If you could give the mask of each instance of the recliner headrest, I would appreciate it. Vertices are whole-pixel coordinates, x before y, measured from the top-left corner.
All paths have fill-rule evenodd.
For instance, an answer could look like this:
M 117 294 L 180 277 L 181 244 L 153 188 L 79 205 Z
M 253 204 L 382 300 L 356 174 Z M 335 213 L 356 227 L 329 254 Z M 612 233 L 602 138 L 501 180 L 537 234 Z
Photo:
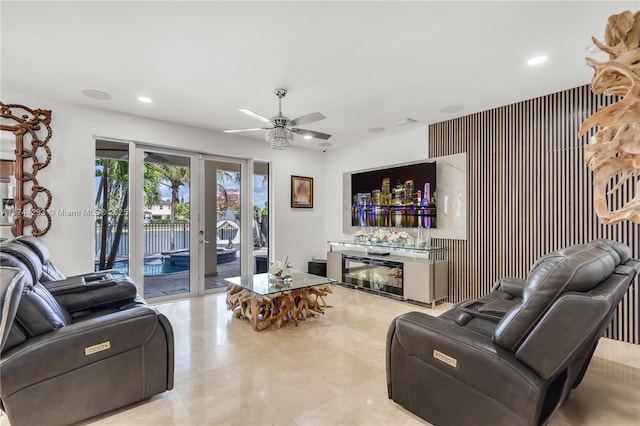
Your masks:
M 37 254 L 43 264 L 44 264 L 50 261 L 50 253 L 48 249 L 44 243 L 40 240 L 35 237 L 31 236 L 19 236 L 10 241 L 13 243 L 16 243 L 27 246 L 29 248 L 35 253 Z
M 51 281 L 64 280 L 66 277 L 53 263 L 50 258 L 50 253 L 46 245 L 41 240 L 31 236 L 19 236 L 10 241 L 13 243 L 18 244 L 28 248 L 36 254 L 42 262 L 42 272 L 39 281 L 43 283 Z
M 602 247 L 597 245 L 587 244 L 579 244 L 547 254 L 538 260 L 530 270 L 523 292 L 523 298 L 525 302 L 534 294 L 540 295 L 540 291 L 549 292 L 549 295 L 563 293 L 570 291 L 588 291 L 611 274 L 615 268 L 617 255 L 607 246 Z
M 15 256 L 6 252 L 0 251 L 0 267 L 18 268 L 26 273 L 23 279 L 26 287 L 33 286 L 33 277 L 25 263 Z
M 26 271 L 31 274 L 33 286 L 39 281 L 42 274 L 42 262 L 39 257 L 29 248 L 23 245 L 10 241 L 0 244 L 0 252 L 16 257 L 24 265 L 14 264 L 8 264 L 5 266 L 11 266 L 23 268 L 26 267 Z
M 622 243 L 615 241 L 607 239 L 597 239 L 588 244 L 599 246 L 601 247 L 606 246 L 612 248 L 616 252 L 619 257 L 619 263 L 625 263 L 631 259 L 631 249 L 626 245 Z
M 532 267 L 524 287 L 522 302 L 506 314 L 499 323 L 494 332 L 494 341 L 504 348 L 513 352 L 527 336 L 558 297 L 567 292 L 587 292 L 609 277 L 613 272 L 616 265 L 615 260 L 618 256 L 609 246 L 604 247 L 594 244 L 581 244 L 568 247 L 546 255 L 540 258 Z

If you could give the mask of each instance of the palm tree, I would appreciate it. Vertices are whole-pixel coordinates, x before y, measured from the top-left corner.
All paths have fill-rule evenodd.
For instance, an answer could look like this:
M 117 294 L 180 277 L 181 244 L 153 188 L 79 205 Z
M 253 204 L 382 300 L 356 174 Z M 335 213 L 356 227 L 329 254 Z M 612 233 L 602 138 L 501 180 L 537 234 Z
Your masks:
M 145 206 L 150 207 L 154 204 L 159 202 L 161 198 L 161 194 L 159 187 L 161 180 L 161 176 L 154 164 L 149 163 L 145 163 L 143 173 L 143 189 L 145 196 Z
M 151 194 L 146 202 L 155 201 L 148 199 L 152 197 L 159 199 L 159 194 L 158 185 L 163 185 L 171 189 L 170 242 L 170 249 L 175 251 L 175 231 L 176 207 L 179 201 L 179 189 L 183 186 L 188 185 L 190 181 L 190 169 L 187 167 L 159 164 L 155 164 L 145 163 L 145 182 L 149 187 L 148 195 Z
M 96 210 L 100 212 L 101 222 L 101 238 L 99 264 L 100 270 L 113 268 L 119 247 L 127 213 L 128 199 L 128 161 L 112 160 L 105 158 L 96 160 L 96 175 L 101 178 L 96 197 Z M 112 221 L 109 219 L 113 212 L 117 218 L 117 223 L 111 247 L 107 251 L 108 241 L 108 236 L 112 230 Z

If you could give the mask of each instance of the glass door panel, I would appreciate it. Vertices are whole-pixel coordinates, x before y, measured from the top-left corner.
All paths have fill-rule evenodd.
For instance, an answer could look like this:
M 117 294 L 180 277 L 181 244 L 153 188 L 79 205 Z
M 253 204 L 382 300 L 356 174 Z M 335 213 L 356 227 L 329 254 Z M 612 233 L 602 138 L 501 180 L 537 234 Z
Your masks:
M 254 273 L 264 273 L 268 272 L 269 252 L 269 163 L 254 161 L 253 188 L 253 212 L 254 216 L 253 233 L 253 239 Z
M 204 198 L 203 202 L 204 212 L 200 234 L 200 241 L 204 246 L 204 291 L 223 291 L 227 285 L 225 278 L 241 275 L 242 253 L 241 179 L 242 163 L 238 161 L 215 159 L 204 159 Z
M 128 159 L 129 145 L 125 143 L 101 140 L 96 140 L 95 179 L 95 202 L 94 206 L 95 226 L 95 270 L 117 269 L 129 274 L 129 217 L 128 213 L 129 205 L 129 163 Z
M 191 176 L 190 157 L 160 152 L 155 152 L 144 148 L 143 153 L 143 238 L 143 283 L 145 299 L 192 293 L 191 276 L 190 226 L 191 222 L 190 199 Z

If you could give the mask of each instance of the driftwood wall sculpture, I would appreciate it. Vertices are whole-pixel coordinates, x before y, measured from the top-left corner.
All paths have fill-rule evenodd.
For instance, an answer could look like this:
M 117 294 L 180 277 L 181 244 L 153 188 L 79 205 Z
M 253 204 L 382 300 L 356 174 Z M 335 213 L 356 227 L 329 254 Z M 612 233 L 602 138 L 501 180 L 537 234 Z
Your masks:
M 596 213 L 603 224 L 615 224 L 623 220 L 629 220 L 635 223 L 640 223 L 640 183 L 637 179 L 640 175 L 640 12 L 633 14 L 628 11 L 609 17 L 605 32 L 605 44 L 592 37 L 593 42 L 604 52 L 609 53 L 609 62 L 600 62 L 587 57 L 587 64 L 594 68 L 595 72 L 591 83 L 591 88 L 594 94 L 614 95 L 623 97 L 620 101 L 600 110 L 584 121 L 578 136 L 582 136 L 592 127 L 599 126 L 599 130 L 585 147 L 585 160 L 594 173 L 594 204 Z M 635 194 L 632 200 L 625 205 L 615 209 L 608 202 L 608 196 L 622 189 L 624 185 L 630 185 Z

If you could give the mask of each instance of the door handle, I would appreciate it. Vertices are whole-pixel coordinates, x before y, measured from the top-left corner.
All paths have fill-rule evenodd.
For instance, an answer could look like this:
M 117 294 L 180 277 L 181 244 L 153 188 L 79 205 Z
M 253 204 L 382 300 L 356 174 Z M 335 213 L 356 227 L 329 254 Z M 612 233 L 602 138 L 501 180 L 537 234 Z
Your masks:
M 208 240 L 199 240 L 199 243 L 202 243 L 207 244 L 211 242 Z

